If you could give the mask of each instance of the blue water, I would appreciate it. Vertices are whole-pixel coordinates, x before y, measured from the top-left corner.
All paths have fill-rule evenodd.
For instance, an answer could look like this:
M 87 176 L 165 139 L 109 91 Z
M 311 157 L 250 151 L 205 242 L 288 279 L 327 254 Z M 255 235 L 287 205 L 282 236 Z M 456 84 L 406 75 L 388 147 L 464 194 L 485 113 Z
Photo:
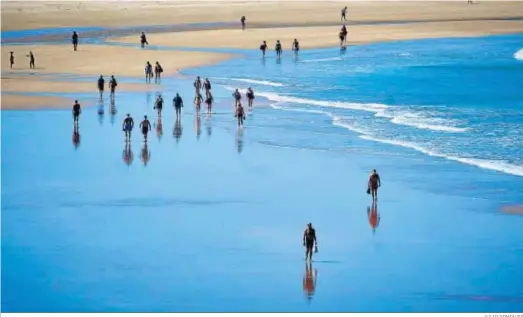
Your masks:
M 174 92 L 180 92 L 187 103 L 182 121 L 176 124 L 171 107 L 164 110 L 161 133 L 155 130 L 146 149 L 136 130 L 132 142 L 134 161 L 128 166 L 122 158 L 124 146 L 120 123 L 128 111 L 138 120 L 144 112 L 151 115 L 155 92 L 118 94 L 115 105 L 118 112 L 111 117 L 106 99 L 104 116 L 97 116 L 97 107 L 85 108 L 80 123 L 81 143 L 76 149 L 71 143 L 70 110 L 2 111 L 2 311 L 79 312 L 251 311 L 496 312 L 523 311 L 523 217 L 500 213 L 501 206 L 521 203 L 523 63 L 513 56 L 521 48 L 522 34 L 469 39 L 442 39 L 376 44 L 348 48 L 344 55 L 335 49 L 304 51 L 296 63 L 287 51 L 279 64 L 270 56 L 263 62 L 256 52 L 242 52 L 246 57 L 208 67 L 186 70 L 187 74 L 212 78 L 218 103 L 213 116 L 195 116 L 191 108 L 191 80 L 166 78 L 158 90 L 169 100 Z M 301 235 L 307 221 L 317 228 L 320 249 L 310 270 L 317 273 L 315 293 L 308 300 L 303 288 L 308 269 L 302 260 Z M 249 114 L 244 129 L 237 129 L 231 110 L 230 88 L 253 86 L 262 105 Z M 378 208 L 382 221 L 373 233 L 366 213 L 371 201 L 365 193 L 366 179 L 371 168 L 377 168 L 383 179 Z M 143 151 L 151 155 L 146 165 L 140 158 Z

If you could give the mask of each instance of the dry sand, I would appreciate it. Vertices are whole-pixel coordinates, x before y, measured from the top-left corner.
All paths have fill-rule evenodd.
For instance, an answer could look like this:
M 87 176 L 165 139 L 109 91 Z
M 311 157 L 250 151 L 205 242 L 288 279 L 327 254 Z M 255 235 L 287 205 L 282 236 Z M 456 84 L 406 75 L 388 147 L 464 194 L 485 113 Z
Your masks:
M 19 110 L 23 109 L 27 110 L 32 109 L 51 108 L 67 108 L 72 107 L 72 101 L 66 98 L 59 97 L 43 96 L 24 96 L 20 95 L 6 94 L 2 93 L 0 107 L 3 110 Z
M 523 16 L 523 1 L 483 1 L 475 5 L 467 5 L 466 1 L 445 2 L 439 1 L 412 1 L 408 2 L 392 1 L 294 1 L 290 2 L 282 1 L 253 0 L 240 2 L 222 1 L 198 1 L 151 1 L 147 2 L 135 1 L 85 1 L 81 2 L 51 1 L 2 1 L 2 30 L 32 29 L 46 27 L 87 26 L 119 26 L 154 25 L 195 22 L 211 22 L 238 21 L 243 14 L 247 17 L 247 23 L 299 23 L 303 24 L 334 23 L 340 20 L 340 11 L 343 6 L 348 6 L 348 18 L 352 21 L 386 21 L 420 19 L 427 20 L 476 18 L 487 19 L 519 16 Z
M 169 46 L 246 48 L 257 49 L 264 39 L 269 45 L 269 49 L 272 49 L 276 40 L 281 40 L 284 49 L 290 50 L 294 38 L 299 39 L 301 48 L 330 47 L 339 45 L 338 33 L 340 28 L 336 26 L 314 27 L 264 28 L 243 30 L 212 30 L 149 34 L 148 39 L 150 44 Z M 369 25 L 358 25 L 349 27 L 348 43 L 353 44 L 384 41 L 427 38 L 480 36 L 487 34 L 494 34 L 523 32 L 523 20 L 521 21 L 485 21 L 481 23 L 469 21 L 463 22 L 431 22 L 411 24 Z M 128 43 L 136 43 L 136 37 L 123 37 L 119 38 L 109 38 L 108 41 Z

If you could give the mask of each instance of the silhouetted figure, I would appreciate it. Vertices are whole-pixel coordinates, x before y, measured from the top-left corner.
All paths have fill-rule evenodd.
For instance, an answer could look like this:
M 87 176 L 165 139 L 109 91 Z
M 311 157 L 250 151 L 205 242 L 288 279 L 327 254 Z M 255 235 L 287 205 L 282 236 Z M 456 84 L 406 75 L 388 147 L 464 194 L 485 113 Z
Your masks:
M 126 140 L 130 140 L 132 131 L 134 127 L 134 120 L 130 115 L 129 112 L 123 122 L 122 127 L 123 132 L 124 130 Z
M 245 30 L 246 22 L 245 24 L 246 18 L 245 16 L 242 16 L 241 19 L 242 30 Z
M 148 163 L 150 161 L 151 153 L 149 149 L 148 150 L 148 146 L 147 142 L 144 142 L 143 145 L 141 152 L 141 159 L 145 167 Z
M 206 99 L 207 97 L 208 99 L 211 94 L 211 83 L 209 79 L 207 78 L 206 78 L 203 84 L 206 95 Z
M 76 150 L 79 147 L 80 143 L 80 134 L 78 125 L 74 125 L 72 139 L 73 144 Z
M 99 90 L 100 100 L 104 99 L 103 98 L 104 89 L 105 81 L 102 74 L 101 74 L 97 82 L 98 90 Z
M 146 36 L 144 32 L 143 31 L 140 37 L 141 48 L 144 48 L 145 45 L 148 45 L 148 40 L 147 42 Z
M 161 74 L 163 73 L 163 69 L 161 65 L 160 65 L 158 61 L 156 61 L 154 71 L 155 79 L 155 83 L 158 84 L 161 82 Z
M 30 69 L 35 69 L 35 59 L 34 55 L 31 50 L 27 56 L 29 59 L 29 65 Z
M 173 105 L 175 109 L 176 117 L 178 118 L 180 115 L 181 117 L 181 112 L 183 105 L 183 101 L 179 94 L 177 93 L 175 97 L 173 99 Z
M 372 230 L 373 234 L 374 234 L 376 229 L 379 225 L 380 221 L 380 216 L 378 212 L 378 208 L 376 200 L 375 202 L 374 200 L 371 206 L 372 207 L 367 207 L 367 213 L 369 224 Z
M 13 53 L 11 50 L 10 55 L 10 68 L 12 69 L 15 63 L 14 51 Z
M 346 5 L 341 11 L 341 21 L 347 21 L 346 17 L 347 7 Z
M 344 48 L 345 47 L 344 45 L 346 44 L 348 31 L 347 30 L 346 25 L 342 25 L 341 29 L 339 33 L 340 43 L 340 47 Z
M 368 184 L 368 188 L 367 193 L 371 194 L 373 200 L 377 200 L 378 193 L 378 189 L 381 185 L 381 182 L 379 174 L 377 173 L 375 169 L 374 168 L 369 177 Z
M 195 109 L 196 113 L 200 113 L 201 108 L 201 104 L 203 99 L 202 95 L 199 92 L 195 97 L 194 102 L 195 105 Z
M 131 142 L 126 141 L 125 144 L 124 151 L 123 149 L 122 157 L 126 165 L 129 166 L 131 165 L 134 159 L 134 155 L 131 146 Z
M 243 129 L 239 128 L 238 128 L 235 141 L 236 141 L 236 147 L 238 154 L 241 154 L 243 150 L 244 145 L 243 136 Z
M 73 31 L 72 39 L 72 43 L 73 45 L 74 51 L 77 51 L 77 47 L 79 42 L 79 38 L 77 32 L 75 31 Z
M 199 140 L 201 133 L 201 118 L 199 114 L 196 114 L 195 116 L 194 123 L 194 127 L 197 140 Z
M 244 120 L 246 119 L 245 114 L 245 112 L 243 106 L 242 107 L 241 103 L 238 103 L 236 110 L 236 112 L 235 117 L 236 117 L 238 121 L 238 125 L 239 127 L 243 127 Z
M 282 50 L 282 46 L 279 40 L 277 40 L 277 42 L 275 46 L 275 50 L 277 55 L 277 59 L 280 60 L 281 58 Z
M 205 102 L 207 106 L 207 113 L 210 114 L 211 114 L 212 110 L 212 105 L 214 100 L 212 94 L 209 92 L 205 101 Z
M 312 300 L 314 295 L 317 281 L 317 270 L 312 268 L 312 261 L 308 261 L 310 262 L 305 263 L 305 274 L 303 280 L 303 288 L 308 301 Z
M 148 134 L 151 130 L 151 126 L 150 122 L 147 118 L 147 115 L 144 115 L 144 118 L 140 124 L 140 126 L 142 133 L 144 137 L 144 142 L 147 142 L 147 138 Z
M 115 90 L 118 84 L 115 78 L 114 79 L 114 75 L 111 75 L 111 78 L 108 84 L 110 89 L 110 98 L 114 99 L 115 95 Z
M 162 113 L 164 100 L 163 99 L 161 95 L 158 95 L 154 105 L 153 110 L 154 108 L 157 112 L 158 117 L 160 117 Z
M 153 76 L 153 70 L 152 66 L 149 61 L 146 62 L 145 71 L 146 83 L 150 84 Z
M 297 59 L 298 59 L 300 47 L 299 43 L 297 39 L 294 39 L 292 46 L 292 51 L 294 52 L 296 60 Z
M 178 115 L 176 118 L 173 130 L 173 135 L 175 138 L 177 143 L 179 142 L 181 137 L 182 137 L 183 132 L 183 128 L 181 123 L 181 119 Z
M 200 76 L 197 76 L 196 80 L 194 81 L 193 86 L 195 89 L 195 95 L 201 94 L 200 93 L 200 89 L 203 88 L 202 82 L 200 78 Z
M 73 119 L 74 126 L 78 126 L 79 121 L 79 117 L 81 113 L 81 107 L 77 100 L 76 99 L 72 109 Z
M 267 48 L 267 44 L 266 41 L 262 41 L 264 42 L 260 45 L 260 49 L 262 52 L 262 56 L 264 59 L 266 52 Z
M 305 259 L 312 260 L 312 257 L 313 251 L 316 252 L 318 251 L 317 241 L 316 236 L 316 232 L 311 223 L 309 223 L 306 228 L 303 235 L 303 244 L 306 249 L 305 254 Z
M 232 95 L 232 97 L 233 97 L 235 101 L 234 105 L 235 109 L 241 102 L 241 98 L 242 98 L 241 94 L 237 88 Z
M 252 109 L 253 105 L 253 102 L 255 98 L 253 90 L 250 86 L 247 90 L 246 96 L 248 101 L 248 105 L 249 109 Z

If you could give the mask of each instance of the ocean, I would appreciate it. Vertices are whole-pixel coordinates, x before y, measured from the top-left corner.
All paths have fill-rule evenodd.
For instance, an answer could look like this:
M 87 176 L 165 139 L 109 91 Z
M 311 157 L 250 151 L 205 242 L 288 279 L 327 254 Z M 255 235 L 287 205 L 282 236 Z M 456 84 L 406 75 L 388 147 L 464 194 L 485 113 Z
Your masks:
M 78 148 L 71 146 L 70 110 L 2 111 L 2 312 L 42 311 L 159 312 L 171 311 L 372 312 L 514 312 L 523 310 L 523 217 L 500 212 L 503 206 L 520 204 L 523 185 L 523 34 L 471 38 L 417 40 L 352 46 L 342 53 L 338 48 L 303 50 L 297 61 L 288 50 L 278 63 L 270 52 L 264 60 L 256 50 L 229 50 L 244 57 L 214 65 L 184 70 L 188 78 L 166 77 L 158 91 L 169 101 L 179 91 L 187 104 L 180 127 L 173 119 L 172 108 L 165 109 L 162 122 L 155 120 L 155 135 L 149 142 L 150 161 L 139 162 L 144 149 L 137 132 L 133 138 L 134 162 L 129 166 L 122 161 L 124 146 L 120 123 L 127 111 L 139 119 L 143 113 L 151 113 L 155 93 L 118 93 L 116 115 L 97 116 L 96 107 L 85 109 L 80 124 L 82 141 Z M 212 116 L 195 116 L 191 106 L 192 80 L 197 75 L 210 78 L 218 103 Z M 244 129 L 238 129 L 232 114 L 232 90 L 253 87 L 259 105 L 248 115 Z M 369 225 L 370 198 L 365 194 L 368 173 L 375 167 L 382 177 L 379 204 L 380 224 L 373 230 Z M 308 221 L 317 228 L 320 250 L 310 268 L 304 263 L 300 237 Z

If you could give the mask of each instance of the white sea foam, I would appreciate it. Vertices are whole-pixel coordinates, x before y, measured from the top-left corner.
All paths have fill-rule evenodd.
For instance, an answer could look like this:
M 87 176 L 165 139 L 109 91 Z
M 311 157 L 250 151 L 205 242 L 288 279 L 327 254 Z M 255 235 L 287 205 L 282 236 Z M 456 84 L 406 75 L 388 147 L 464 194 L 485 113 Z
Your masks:
M 453 124 L 453 122 L 447 119 L 435 118 L 424 116 L 420 114 L 413 113 L 406 111 L 400 111 L 395 113 L 381 112 L 375 114 L 376 117 L 380 117 L 391 118 L 390 122 L 395 124 L 409 126 L 421 129 L 444 132 L 455 133 L 461 133 L 465 132 L 469 130 L 468 128 L 460 128 L 448 124 Z
M 285 84 L 276 82 L 260 80 L 249 79 L 241 78 L 230 78 L 214 77 L 214 79 L 228 80 L 235 81 L 243 82 L 248 83 L 261 85 L 268 86 L 277 87 L 281 87 L 285 86 Z
M 520 49 L 519 51 L 514 54 L 514 58 L 516 58 L 518 60 L 523 60 L 523 49 Z
M 496 171 L 518 176 L 523 176 L 523 166 L 509 163 L 503 161 L 461 157 L 450 155 L 446 155 L 442 153 L 428 149 L 414 143 L 389 139 L 385 139 L 363 134 L 360 138 L 377 142 L 389 144 L 412 149 L 430 156 L 443 158 L 482 168 Z
M 343 58 L 339 56 L 338 57 L 324 58 L 316 59 L 302 60 L 299 62 L 306 63 L 314 63 L 321 62 L 332 61 L 336 61 L 343 60 Z

